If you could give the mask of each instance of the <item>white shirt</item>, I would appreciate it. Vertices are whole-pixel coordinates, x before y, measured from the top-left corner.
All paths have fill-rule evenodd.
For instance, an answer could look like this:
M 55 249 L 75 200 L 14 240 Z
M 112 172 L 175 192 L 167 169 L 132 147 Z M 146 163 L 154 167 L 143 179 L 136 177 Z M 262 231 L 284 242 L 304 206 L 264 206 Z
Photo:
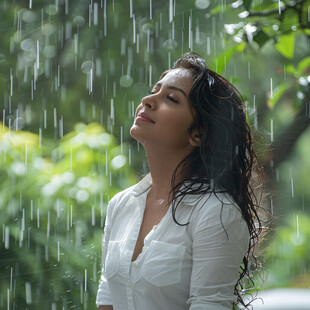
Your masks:
M 135 262 L 131 262 L 143 217 L 146 201 L 146 197 L 151 187 L 152 179 L 149 172 L 139 183 L 120 192 L 111 199 L 108 206 L 103 241 L 102 272 L 96 302 L 97 306 L 104 305 L 113 305 L 114 310 L 181 310 L 185 309 L 196 310 L 232 310 L 232 302 L 236 300 L 234 293 L 234 287 L 239 277 L 239 268 L 243 257 L 247 252 L 250 238 L 248 228 L 239 208 L 228 194 L 217 194 L 218 198 L 213 194 L 203 195 L 186 195 L 177 208 L 176 217 L 180 223 L 190 223 L 185 226 L 177 225 L 172 218 L 171 205 L 159 224 L 154 226 L 150 233 L 145 237 L 143 250 Z

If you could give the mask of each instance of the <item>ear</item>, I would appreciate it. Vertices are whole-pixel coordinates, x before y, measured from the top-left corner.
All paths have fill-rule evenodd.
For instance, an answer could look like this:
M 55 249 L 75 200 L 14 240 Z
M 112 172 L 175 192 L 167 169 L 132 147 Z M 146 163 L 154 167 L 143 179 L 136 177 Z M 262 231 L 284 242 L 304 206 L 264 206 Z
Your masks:
M 197 129 L 193 129 L 191 133 L 189 138 L 189 142 L 192 146 L 196 147 L 200 146 L 200 135 L 198 130 Z

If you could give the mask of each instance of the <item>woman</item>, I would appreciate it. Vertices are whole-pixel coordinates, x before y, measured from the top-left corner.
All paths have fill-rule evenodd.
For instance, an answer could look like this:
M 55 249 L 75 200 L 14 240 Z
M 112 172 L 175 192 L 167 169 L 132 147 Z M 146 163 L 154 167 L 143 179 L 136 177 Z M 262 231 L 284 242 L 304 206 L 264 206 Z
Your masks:
M 257 203 L 250 184 L 252 171 L 255 167 L 256 156 L 253 150 L 251 133 L 246 121 L 245 109 L 240 93 L 224 78 L 206 67 L 204 61 L 194 53 L 187 53 L 175 63 L 174 68 L 163 73 L 149 95 L 143 98 L 136 111 L 136 117 L 130 131 L 131 136 L 142 144 L 147 156 L 150 172 L 136 185 L 126 189 L 113 197 L 108 206 L 103 245 L 103 268 L 97 296 L 97 305 L 100 310 L 123 310 L 127 309 L 144 310 L 160 310 L 202 309 L 219 310 L 230 309 L 238 302 L 243 303 L 239 291 L 241 278 L 248 274 L 248 263 L 260 230 L 260 223 L 256 210 Z M 258 223 L 259 229 L 255 228 L 254 221 Z

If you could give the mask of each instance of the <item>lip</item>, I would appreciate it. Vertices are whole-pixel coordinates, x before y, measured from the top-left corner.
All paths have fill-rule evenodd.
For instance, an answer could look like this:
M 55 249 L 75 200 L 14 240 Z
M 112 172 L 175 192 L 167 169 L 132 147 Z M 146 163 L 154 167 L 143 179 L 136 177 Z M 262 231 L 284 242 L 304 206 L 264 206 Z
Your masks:
M 143 113 L 139 113 L 136 118 L 137 121 L 139 119 L 150 122 L 155 123 L 145 112 L 141 112 Z

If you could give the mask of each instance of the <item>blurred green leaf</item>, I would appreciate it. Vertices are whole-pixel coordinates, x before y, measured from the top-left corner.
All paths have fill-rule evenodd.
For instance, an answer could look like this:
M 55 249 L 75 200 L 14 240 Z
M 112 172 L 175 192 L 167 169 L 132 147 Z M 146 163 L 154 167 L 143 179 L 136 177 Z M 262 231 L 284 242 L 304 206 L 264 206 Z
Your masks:
M 247 11 L 249 11 L 251 7 L 252 3 L 253 0 L 243 0 L 243 5 Z
M 295 10 L 291 9 L 289 9 L 284 12 L 282 17 L 281 22 L 279 29 L 279 32 L 284 33 L 291 32 L 292 34 L 295 33 L 296 35 L 296 30 L 299 29 L 299 23 L 300 25 L 298 14 Z
M 258 43 L 261 48 L 270 38 L 261 28 L 259 31 L 254 34 L 253 39 L 254 41 Z
M 287 72 L 294 75 L 297 70 L 292 64 L 286 64 L 285 67 L 286 72 Z
M 298 63 L 298 67 L 297 67 L 299 75 L 302 76 L 304 71 L 307 69 L 309 70 L 310 64 L 310 56 L 304 58 Z
M 253 11 L 259 11 L 259 12 L 263 11 L 267 11 L 272 10 L 278 8 L 278 2 L 267 0 L 262 0 L 259 2 L 254 1 L 253 8 L 252 6 Z
M 287 83 L 283 83 L 278 87 L 277 87 L 273 93 L 273 98 L 269 99 L 270 108 L 274 108 L 274 107 L 279 101 L 287 89 L 289 89 L 290 85 L 290 83 L 286 82 Z
M 243 42 L 230 48 L 226 49 L 226 51 L 217 57 L 214 58 L 212 64 L 213 62 L 213 67 L 216 71 L 217 73 L 221 74 L 225 68 L 230 58 L 237 52 L 242 52 L 243 49 L 245 45 L 245 43 Z
M 221 12 L 223 9 L 222 5 L 218 5 L 214 7 L 210 12 L 210 14 L 215 15 Z
M 289 59 L 292 59 L 294 55 L 294 49 L 295 39 L 295 35 L 293 34 L 289 34 L 287 35 L 283 35 L 279 37 L 279 41 L 275 45 L 278 51 L 285 57 Z

